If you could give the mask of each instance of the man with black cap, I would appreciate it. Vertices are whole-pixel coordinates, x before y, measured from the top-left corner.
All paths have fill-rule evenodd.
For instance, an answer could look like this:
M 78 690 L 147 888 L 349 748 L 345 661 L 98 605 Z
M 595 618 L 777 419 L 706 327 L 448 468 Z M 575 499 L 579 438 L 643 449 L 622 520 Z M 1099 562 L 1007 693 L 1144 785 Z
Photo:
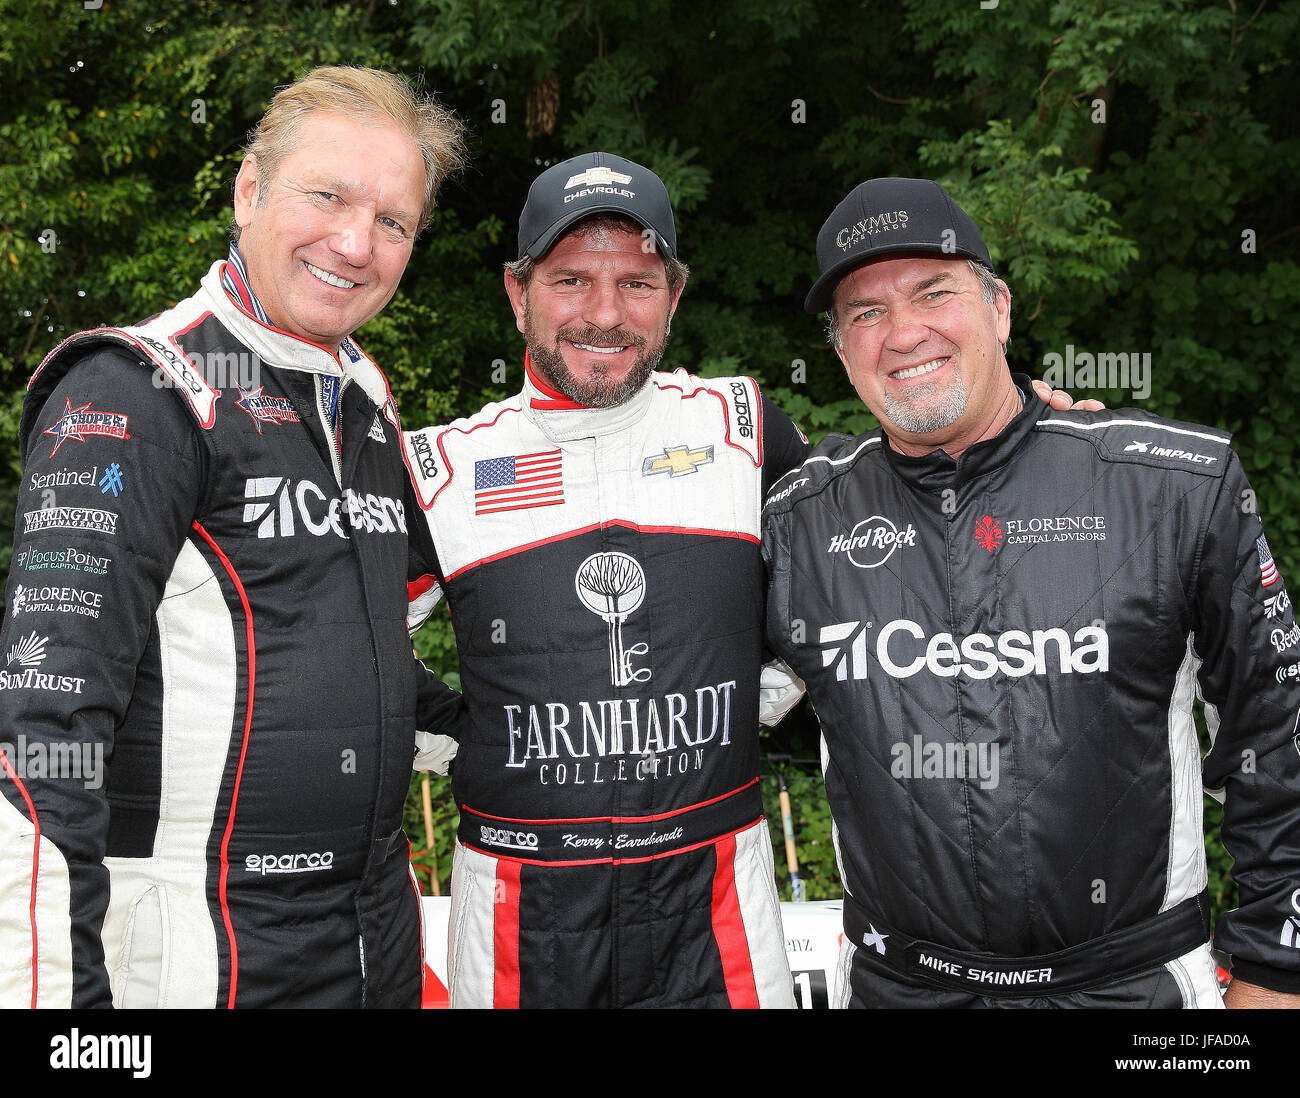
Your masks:
M 1138 411 L 1058 412 L 1028 398 L 1030 382 L 1007 367 L 1011 298 L 974 223 L 934 181 L 891 178 L 863 182 L 832 212 L 817 238 L 820 276 L 805 302 L 810 313 L 827 312 L 829 337 L 858 393 L 883 426 L 861 437 L 830 436 L 767 497 L 762 546 L 769 569 L 768 644 L 804 679 L 824 730 L 824 769 L 846 894 L 839 1002 L 857 1006 L 1221 1006 L 1209 936 L 1200 783 L 1225 803 L 1224 843 L 1235 855 L 1240 907 L 1218 918 L 1216 946 L 1235 957 L 1228 1006 L 1300 1004 L 1300 678 L 1300 634 L 1237 457 L 1223 432 Z M 1191 703 L 1201 694 L 1214 746 L 1202 760 Z
M 807 443 L 792 422 L 745 377 L 708 379 L 656 371 L 685 279 L 667 189 L 650 170 L 617 156 L 594 152 L 551 167 L 534 181 L 520 219 L 519 260 L 507 266 L 504 283 L 527 347 L 523 391 L 466 419 L 406 436 L 407 457 L 438 556 L 434 570 L 415 585 L 417 618 L 445 593 L 452 611 L 468 715 L 459 730 L 452 788 L 461 813 L 452 884 L 449 965 L 451 1006 L 793 1006 L 758 773 L 763 575 L 758 543 L 760 504 L 771 481 L 803 459 Z M 799 696 L 785 678 L 787 706 Z

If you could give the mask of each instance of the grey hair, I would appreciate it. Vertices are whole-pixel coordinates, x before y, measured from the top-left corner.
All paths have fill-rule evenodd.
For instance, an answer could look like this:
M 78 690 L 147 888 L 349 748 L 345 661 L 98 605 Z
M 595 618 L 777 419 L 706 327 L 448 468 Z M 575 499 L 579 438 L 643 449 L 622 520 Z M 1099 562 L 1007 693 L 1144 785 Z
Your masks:
M 574 234 L 582 236 L 601 229 L 620 228 L 641 232 L 641 226 L 630 218 L 615 214 L 608 213 L 593 215 L 578 222 L 555 241 Z M 670 298 L 675 297 L 679 289 L 686 285 L 691 271 L 686 264 L 675 258 L 659 253 L 664 263 Z M 531 256 L 525 255 L 518 259 L 504 263 L 504 269 L 512 274 L 521 287 L 526 289 L 532 277 L 536 263 Z
M 993 304 L 1002 288 L 997 277 L 989 268 L 978 262 L 968 258 L 966 262 L 976 278 L 980 288 L 982 301 Z M 825 332 L 828 343 L 837 350 L 842 348 L 842 334 L 832 300 L 832 307 L 825 315 Z

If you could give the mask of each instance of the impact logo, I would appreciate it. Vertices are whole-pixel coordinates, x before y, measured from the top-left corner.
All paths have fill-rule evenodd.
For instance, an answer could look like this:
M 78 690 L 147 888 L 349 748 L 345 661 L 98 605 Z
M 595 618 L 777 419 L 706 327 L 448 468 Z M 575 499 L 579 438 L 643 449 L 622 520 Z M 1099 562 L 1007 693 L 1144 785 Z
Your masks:
M 313 482 L 304 479 L 295 484 L 288 478 L 247 478 L 245 492 L 246 503 L 242 517 L 245 523 L 257 523 L 257 538 L 294 537 L 299 523 L 311 535 L 321 536 L 331 532 L 342 539 L 349 536 L 343 525 L 369 533 L 407 533 L 403 502 L 389 497 L 358 493 L 349 488 L 345 489 L 343 498 L 328 496 Z
M 65 410 L 61 417 L 44 430 L 43 434 L 52 436 L 57 440 L 48 457 L 53 458 L 64 443 L 70 439 L 85 443 L 86 435 L 128 439 L 128 415 L 118 413 L 92 410 L 90 401 L 74 409 L 65 397 Z
M 578 568 L 575 578 L 575 588 L 579 599 L 588 610 L 602 618 L 608 625 L 609 665 L 612 685 L 621 686 L 650 680 L 652 673 L 648 667 L 632 668 L 632 657 L 648 654 L 648 643 L 639 643 L 629 648 L 624 647 L 622 633 L 623 623 L 643 603 L 646 587 L 645 575 L 640 564 L 632 557 L 620 552 L 601 552 L 588 557 Z
M 848 536 L 836 535 L 829 542 L 827 552 L 834 554 L 844 553 L 853 564 L 860 568 L 874 568 L 883 564 L 902 546 L 915 547 L 917 530 L 910 522 L 905 530 L 900 531 L 892 521 L 882 516 L 874 515 L 857 523 Z
M 1168 448 L 1159 446 L 1149 441 L 1134 440 L 1126 446 L 1124 452 L 1136 452 L 1153 456 L 1179 459 L 1200 465 L 1206 465 L 1214 463 L 1217 458 L 1175 448 Z
M 264 387 L 260 386 L 252 390 L 239 387 L 240 398 L 234 404 L 247 413 L 254 423 L 258 433 L 262 435 L 262 424 L 276 424 L 301 422 L 289 398 L 264 395 Z
M 1000 522 L 989 515 L 985 516 L 977 522 L 974 533 L 974 541 L 991 554 L 1002 543 L 1003 536 Z

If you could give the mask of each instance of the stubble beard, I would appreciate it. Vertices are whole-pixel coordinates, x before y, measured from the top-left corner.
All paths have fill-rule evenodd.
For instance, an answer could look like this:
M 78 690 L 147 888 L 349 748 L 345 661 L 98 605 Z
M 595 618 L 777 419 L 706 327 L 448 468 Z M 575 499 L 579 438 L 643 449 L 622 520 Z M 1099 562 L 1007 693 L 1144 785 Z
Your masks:
M 671 321 L 666 322 L 664 332 L 655 345 L 649 345 L 644 338 L 617 330 L 603 331 L 596 329 L 558 329 L 553 345 L 543 346 L 535 331 L 531 314 L 526 305 L 524 335 L 532 365 L 549 385 L 564 396 L 578 404 L 593 408 L 612 408 L 623 404 L 639 392 L 661 361 L 666 349 Z M 602 371 L 587 380 L 582 380 L 574 375 L 564 358 L 559 346 L 561 340 L 596 346 L 634 346 L 639 348 L 635 361 L 620 380 L 613 381 Z
M 961 377 L 957 374 L 946 383 L 937 382 L 922 389 L 913 390 L 905 400 L 890 394 L 884 395 L 884 411 L 887 418 L 902 431 L 918 435 L 928 434 L 948 427 L 964 414 L 968 401 L 968 392 Z

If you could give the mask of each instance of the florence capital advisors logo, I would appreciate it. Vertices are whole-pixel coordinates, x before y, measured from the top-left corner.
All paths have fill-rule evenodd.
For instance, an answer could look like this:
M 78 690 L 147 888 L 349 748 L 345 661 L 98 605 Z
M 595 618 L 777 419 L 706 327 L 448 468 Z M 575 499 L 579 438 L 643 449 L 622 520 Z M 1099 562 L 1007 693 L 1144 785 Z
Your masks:
M 974 541 L 991 554 L 1002 542 L 1003 536 L 1000 522 L 985 514 L 976 524 L 974 535 Z

